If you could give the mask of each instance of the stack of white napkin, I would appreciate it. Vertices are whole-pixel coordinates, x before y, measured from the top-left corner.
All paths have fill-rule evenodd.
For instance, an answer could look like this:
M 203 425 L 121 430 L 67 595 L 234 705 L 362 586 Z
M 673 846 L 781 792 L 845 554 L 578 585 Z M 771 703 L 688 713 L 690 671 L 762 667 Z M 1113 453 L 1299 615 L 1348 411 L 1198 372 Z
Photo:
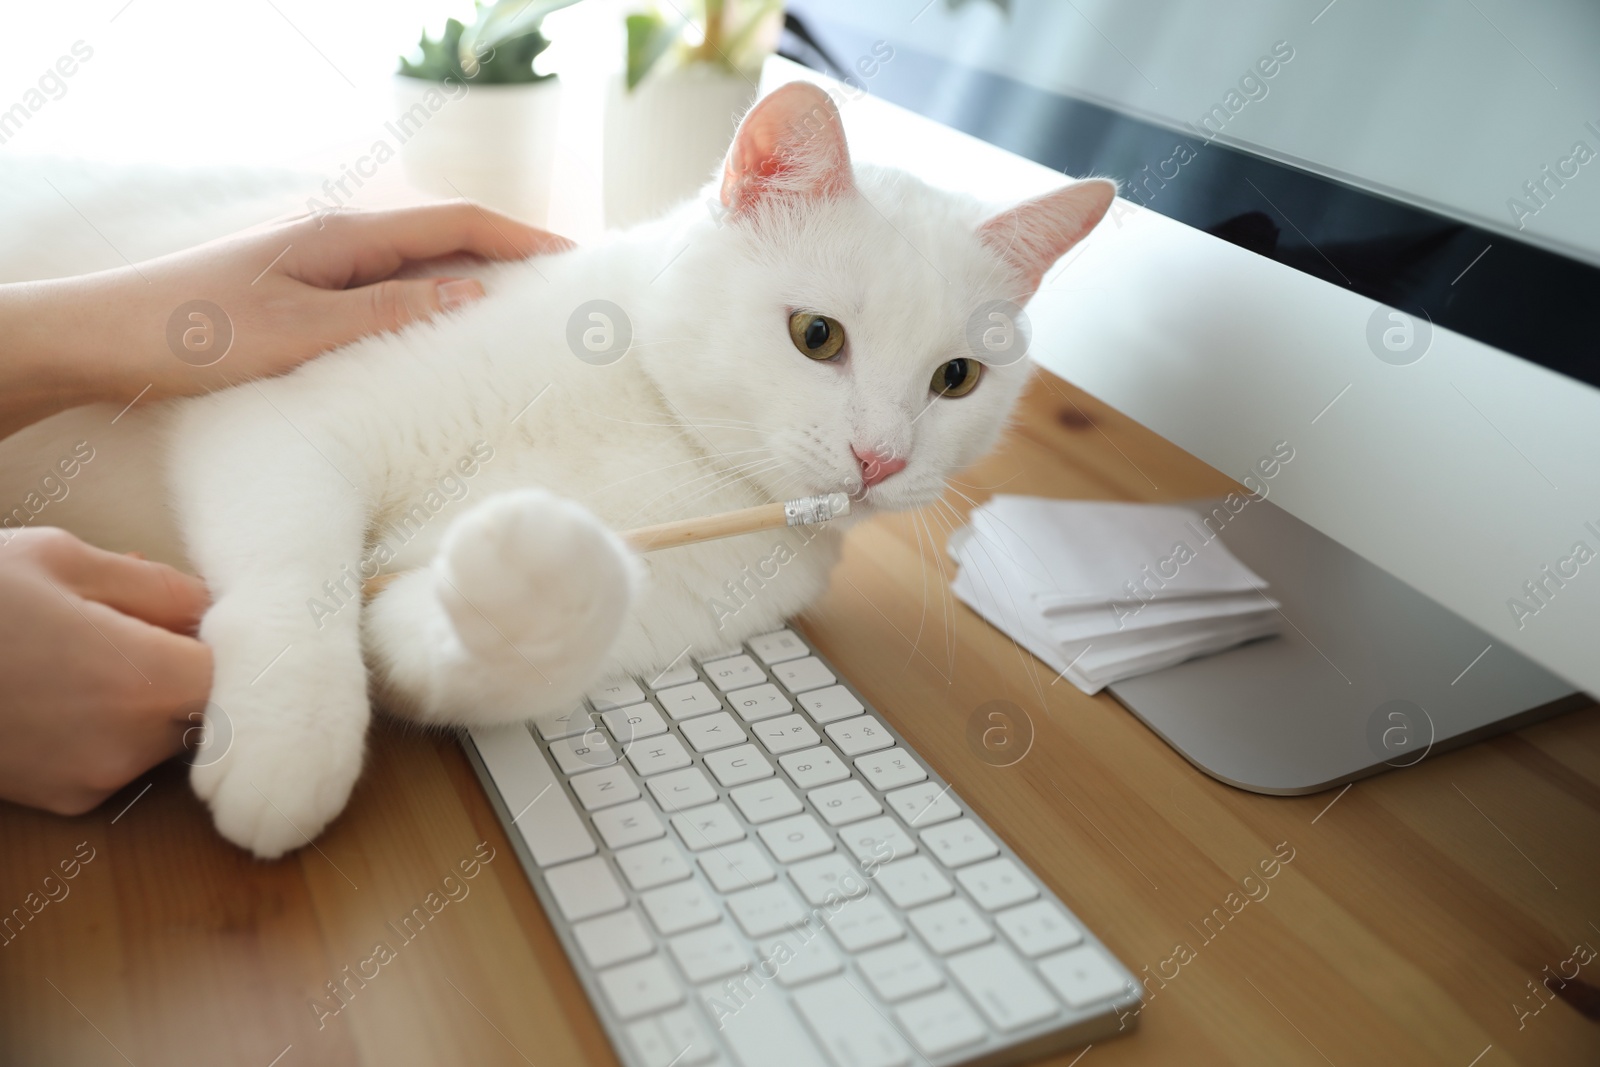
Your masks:
M 1206 515 L 1182 506 L 1058 500 L 1000 495 L 973 511 L 968 524 L 951 535 L 948 550 L 960 568 L 951 588 L 957 597 L 1088 694 L 1112 683 L 1279 632 L 1279 604 L 1265 594 L 1266 583 L 1228 551 L 1216 535 L 1232 515 L 1225 510 Z

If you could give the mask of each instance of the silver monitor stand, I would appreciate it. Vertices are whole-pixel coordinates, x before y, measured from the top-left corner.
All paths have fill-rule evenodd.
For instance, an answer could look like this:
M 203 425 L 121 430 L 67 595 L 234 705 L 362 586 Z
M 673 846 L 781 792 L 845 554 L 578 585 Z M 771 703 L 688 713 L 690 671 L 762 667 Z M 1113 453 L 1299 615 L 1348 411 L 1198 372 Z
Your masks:
M 1282 635 L 1114 684 L 1111 693 L 1189 761 L 1218 780 L 1250 791 L 1282 795 L 1308 794 L 1386 770 L 1413 765 L 1435 753 L 1594 702 L 1571 685 L 1268 501 L 1252 502 L 1223 528 L 1221 541 L 1266 580 L 1286 619 Z M 1215 501 L 1196 504 L 1205 512 Z

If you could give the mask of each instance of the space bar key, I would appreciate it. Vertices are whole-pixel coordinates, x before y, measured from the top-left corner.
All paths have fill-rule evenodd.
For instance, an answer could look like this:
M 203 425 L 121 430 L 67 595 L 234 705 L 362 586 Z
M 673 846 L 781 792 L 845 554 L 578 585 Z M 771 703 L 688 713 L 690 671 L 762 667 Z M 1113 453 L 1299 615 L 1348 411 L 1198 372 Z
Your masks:
M 712 1022 L 742 1067 L 830 1067 L 792 1010 L 780 988 L 771 984 L 750 991 L 731 980 L 723 986 L 702 988 L 701 997 Z
M 535 860 L 541 868 L 593 854 L 597 846 L 525 724 L 470 729 L 470 736 Z

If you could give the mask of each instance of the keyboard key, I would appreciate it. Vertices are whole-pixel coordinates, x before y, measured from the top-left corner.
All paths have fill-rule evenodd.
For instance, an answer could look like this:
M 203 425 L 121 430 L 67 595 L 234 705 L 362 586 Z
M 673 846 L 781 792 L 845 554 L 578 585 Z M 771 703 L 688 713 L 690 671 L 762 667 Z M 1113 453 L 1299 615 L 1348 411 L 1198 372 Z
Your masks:
M 599 973 L 600 984 L 617 1015 L 624 1019 L 630 1019 L 676 1005 L 683 1000 L 682 983 L 658 954 L 640 961 L 617 966 Z
M 626 1030 L 645 1067 L 695 1067 L 715 1057 L 716 1048 L 693 1011 L 688 1008 L 678 1008 L 657 1016 L 629 1024 Z
M 665 834 L 665 829 L 651 806 L 643 800 L 639 800 L 597 812 L 592 818 L 595 829 L 610 848 L 617 849 L 661 837 Z
M 701 667 L 706 675 L 719 690 L 725 693 L 730 691 L 760 684 L 766 681 L 766 677 L 760 668 L 748 655 L 737 655 L 730 658 L 701 663 Z
M 817 745 L 820 740 L 819 735 L 803 717 L 797 714 L 761 721 L 752 728 L 752 732 L 770 752 L 777 755 Z
M 796 694 L 836 683 L 836 676 L 816 658 L 809 656 L 774 665 L 771 669 L 773 674 L 788 691 Z
M 726 898 L 730 911 L 743 930 L 752 938 L 762 937 L 799 924 L 805 920 L 806 911 L 791 891 L 779 881 L 734 893 Z
M 827 918 L 825 922 L 846 952 L 855 953 L 904 937 L 904 927 L 889 907 L 876 897 L 868 896 L 847 903 Z
M 705 766 L 723 786 L 730 787 L 772 776 L 774 772 L 772 766 L 754 745 L 746 744 L 736 747 L 722 750 L 706 755 L 703 760 Z
M 1077 944 L 1083 939 L 1082 933 L 1059 905 L 1049 900 L 1042 900 L 1034 903 L 1011 909 L 996 916 L 995 922 L 1014 946 L 1026 956 L 1035 957 Z
M 827 937 L 821 935 L 819 931 L 800 928 L 786 931 L 760 942 L 760 960 L 772 961 L 764 966 L 767 973 L 776 968 L 778 982 L 791 988 L 816 979 L 838 973 L 843 967 L 842 959 Z
M 746 643 L 750 649 L 761 661 L 769 666 L 808 655 L 809 650 L 802 640 L 790 630 L 786 629 L 750 638 Z
M 830 1067 L 810 1035 L 789 1005 L 787 997 L 779 995 L 732 997 L 724 988 L 725 984 L 702 987 L 699 996 L 714 1030 L 718 1031 L 740 1067 Z
M 725 698 L 735 712 L 746 722 L 755 722 L 763 719 L 787 714 L 793 711 L 793 706 L 774 685 L 767 683 L 728 693 Z
M 596 856 L 545 870 L 545 878 L 560 911 L 570 921 L 576 921 L 616 910 L 627 903 L 626 897 L 603 857 Z
M 911 1050 L 895 1028 L 880 1012 L 845 976 L 808 985 L 794 994 L 795 1007 L 817 1035 L 836 1062 L 854 1067 L 904 1067 L 911 1062 Z
M 702 753 L 746 742 L 746 734 L 728 712 L 718 712 L 685 721 L 679 731 L 695 750 Z
M 891 816 L 884 816 L 867 821 L 856 823 L 841 831 L 840 838 L 861 863 L 886 864 L 894 860 L 909 856 L 917 851 L 917 846 L 901 828 L 898 822 Z
M 861 715 L 828 724 L 825 728 L 826 733 L 846 756 L 855 756 L 868 752 L 893 746 L 894 740 L 880 720 L 870 715 Z
M 656 927 L 664 935 L 672 935 L 714 922 L 719 918 L 720 912 L 710 896 L 700 884 L 694 881 L 685 881 L 651 890 L 640 895 L 640 902 Z
M 582 702 L 563 712 L 534 719 L 534 724 L 543 740 L 553 741 L 583 733 L 592 726 L 594 713 Z
M 1008 947 L 997 944 L 952 957 L 948 962 L 951 975 L 992 1024 L 1002 1031 L 1016 1030 L 1044 1020 L 1060 1012 L 1060 1005 L 1033 973 Z
M 704 851 L 698 855 L 698 862 L 715 888 L 725 894 L 759 885 L 775 879 L 775 872 L 758 846 L 748 840 Z
M 653 704 L 644 703 L 607 711 L 600 716 L 618 743 L 626 749 L 633 741 L 667 732 L 668 726 Z
M 1039 896 L 1039 888 L 1014 861 L 1004 856 L 989 861 L 965 867 L 957 872 L 956 878 L 980 907 L 988 911 L 996 911 Z
M 701 770 L 695 767 L 689 767 L 651 777 L 647 781 L 647 786 L 661 808 L 668 812 L 682 812 L 717 800 L 717 792 Z
M 614 857 L 625 878 L 633 889 L 639 891 L 681 880 L 690 876 L 691 869 L 681 852 L 669 839 L 657 840 L 616 851 Z
M 820 746 L 816 748 L 786 754 L 779 759 L 780 764 L 799 788 L 806 789 L 850 778 L 850 771 L 831 748 Z
M 823 905 L 840 899 L 861 896 L 868 891 L 867 881 L 856 867 L 840 854 L 833 853 L 794 864 L 788 868 L 789 875 L 809 903 L 813 905 Z
M 578 775 L 570 779 L 574 792 L 585 809 L 591 811 L 638 798 L 640 793 L 631 776 L 620 765 Z
M 963 819 L 922 830 L 920 836 L 923 843 L 946 867 L 957 868 L 976 861 L 996 856 L 1000 850 L 994 841 L 970 819 Z
M 952 990 L 945 990 L 901 1005 L 894 1013 L 902 1028 L 925 1056 L 933 1057 L 974 1044 L 989 1035 L 987 1028 L 977 1014 L 960 994 Z
M 991 941 L 993 933 L 976 909 L 964 899 L 955 898 L 914 909 L 908 913 L 911 924 L 934 952 L 945 955 Z
M 779 863 L 788 864 L 833 850 L 834 842 L 813 816 L 804 813 L 759 828 L 758 833 Z
M 853 762 L 874 789 L 884 791 L 926 779 L 926 771 L 903 748 L 896 747 L 859 758 Z
M 856 697 L 841 684 L 806 692 L 797 698 L 801 706 L 816 722 L 824 724 L 856 715 L 864 711 L 864 707 Z
M 920 947 L 909 941 L 866 952 L 857 958 L 858 965 L 872 987 L 885 1001 L 893 1002 L 938 988 L 945 983 L 943 972 Z
M 795 814 L 803 810 L 803 805 L 790 787 L 780 779 L 772 778 L 729 790 L 729 798 L 751 823 L 760 824 L 782 817 Z
M 625 678 L 617 680 L 609 680 L 590 690 L 586 694 L 596 710 L 602 712 L 639 703 L 644 700 L 644 693 L 632 678 Z
M 742 839 L 746 836 L 743 824 L 724 803 L 719 802 L 671 816 L 671 822 L 686 847 L 693 851 L 718 846 Z
M 896 813 L 913 829 L 922 829 L 960 816 L 963 812 L 951 795 L 949 786 L 940 786 L 933 783 L 925 783 L 897 790 L 885 798 Z
M 550 752 L 563 773 L 573 775 L 589 770 L 609 766 L 617 762 L 619 755 L 604 732 L 596 724 L 583 734 L 562 739 L 551 743 Z
M 908 909 L 953 895 L 954 886 L 927 857 L 920 855 L 881 866 L 877 871 L 874 881 L 897 906 Z
M 809 800 L 829 825 L 838 826 L 880 814 L 883 809 L 873 794 L 858 781 L 853 779 L 813 790 L 807 794 Z
M 669 734 L 637 741 L 628 750 L 628 759 L 637 774 L 644 777 L 689 766 L 692 762 L 692 758 L 678 738 Z
M 1039 961 L 1039 969 L 1056 993 L 1072 1007 L 1077 1008 L 1123 993 L 1126 989 L 1124 980 L 1101 952 L 1092 946 L 1085 945 Z
M 667 668 L 648 678 L 648 687 L 653 691 L 685 684 L 698 680 L 698 675 L 694 667 L 686 657 L 680 656 L 679 660 Z
M 527 728 L 520 724 L 495 727 L 481 727 L 470 730 L 470 737 L 537 865 L 546 867 L 595 853 L 597 845 Z
M 720 710 L 722 705 L 704 682 L 696 681 L 688 684 L 658 691 L 656 697 L 662 708 L 673 720 L 678 721 Z
M 697 984 L 735 973 L 752 960 L 746 941 L 734 933 L 727 923 L 719 923 L 713 926 L 675 937 L 668 942 L 668 947 L 689 982 Z
M 654 951 L 654 942 L 635 910 L 630 909 L 575 924 L 571 930 L 590 965 L 598 969 L 648 955 Z

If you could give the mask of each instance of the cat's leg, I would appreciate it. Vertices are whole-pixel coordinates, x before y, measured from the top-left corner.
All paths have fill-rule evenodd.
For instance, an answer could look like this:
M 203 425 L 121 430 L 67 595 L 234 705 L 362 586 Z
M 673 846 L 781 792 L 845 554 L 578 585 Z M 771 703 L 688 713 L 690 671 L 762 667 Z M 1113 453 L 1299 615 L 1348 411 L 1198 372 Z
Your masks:
M 628 614 L 639 579 L 639 563 L 620 539 L 582 506 L 535 488 L 496 494 L 461 515 L 447 531 L 431 565 L 400 577 L 368 605 L 364 628 L 369 658 L 395 710 L 424 722 L 478 725 L 525 720 L 550 710 L 565 710 L 596 680 Z
M 275 857 L 309 842 L 343 809 L 361 767 L 369 707 L 359 634 L 360 590 L 350 573 L 362 550 L 366 518 L 359 458 L 319 431 L 304 414 L 297 425 L 249 391 L 239 391 L 195 404 L 178 419 L 168 466 L 172 494 L 192 562 L 214 595 L 199 634 L 213 650 L 214 670 L 207 743 L 192 757 L 191 784 L 210 808 L 220 834 L 261 857 Z

